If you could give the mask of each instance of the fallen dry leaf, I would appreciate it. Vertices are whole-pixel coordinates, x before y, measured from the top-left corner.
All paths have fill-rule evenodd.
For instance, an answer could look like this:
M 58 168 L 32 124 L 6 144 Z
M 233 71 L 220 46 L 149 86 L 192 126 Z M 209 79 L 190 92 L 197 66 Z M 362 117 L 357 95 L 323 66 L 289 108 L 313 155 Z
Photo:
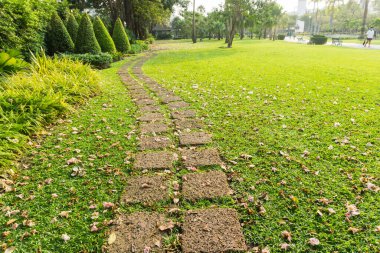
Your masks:
M 164 224 L 162 224 L 159 226 L 159 230 L 163 231 L 174 228 L 175 224 L 175 223 L 172 222 L 174 221 L 170 221 Z
M 351 227 L 347 230 L 350 232 L 354 234 L 360 231 L 360 229 L 353 227 Z
M 291 242 L 292 238 L 291 236 L 291 232 L 284 230 L 286 231 L 282 231 L 281 234 L 282 237 L 290 242 Z
M 10 253 L 15 252 L 13 251 L 17 248 L 13 247 L 12 247 L 5 249 L 4 253 Z
M 284 243 L 283 243 L 280 245 L 282 251 L 283 250 L 288 250 L 290 248 L 290 244 Z
M 70 240 L 70 236 L 66 234 L 62 234 L 61 239 L 65 241 L 63 242 L 66 242 Z
M 110 202 L 103 202 L 103 207 L 107 209 L 110 208 L 114 207 L 114 203 Z
M 63 211 L 59 213 L 59 216 L 66 218 L 70 217 L 69 216 L 69 213 L 72 211 Z
M 112 232 L 108 238 L 108 243 L 109 245 L 113 244 L 116 240 L 116 233 L 114 232 Z
M 310 245 L 315 246 L 319 245 L 320 243 L 320 241 L 316 238 L 310 238 L 308 242 Z

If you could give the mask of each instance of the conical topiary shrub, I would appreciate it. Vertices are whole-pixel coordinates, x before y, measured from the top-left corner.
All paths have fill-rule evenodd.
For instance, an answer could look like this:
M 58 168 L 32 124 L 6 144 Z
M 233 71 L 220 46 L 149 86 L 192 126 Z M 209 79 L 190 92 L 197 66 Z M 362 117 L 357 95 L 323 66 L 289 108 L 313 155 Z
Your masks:
M 128 52 L 130 49 L 131 48 L 128 37 L 126 33 L 123 25 L 119 17 L 116 21 L 113 32 L 113 36 L 112 37 L 116 47 L 117 51 L 124 53 Z
M 70 35 L 73 42 L 75 43 L 78 31 L 78 28 L 79 26 L 73 14 L 70 14 L 68 18 L 66 27 L 68 32 Z
M 57 13 L 54 13 L 51 18 L 50 22 L 47 29 L 46 38 L 46 43 L 47 51 L 49 55 L 53 55 L 55 53 L 72 52 L 74 49 L 74 44 L 63 22 Z
M 88 15 L 84 14 L 81 19 L 81 21 L 78 29 L 77 38 L 76 36 L 75 51 L 78 53 L 88 53 L 97 54 L 101 53 L 101 49 L 96 39 L 93 28 L 92 23 Z
M 96 17 L 95 21 L 94 22 L 94 30 L 96 38 L 101 48 L 101 52 L 115 53 L 116 51 L 115 45 L 110 35 L 102 21 L 99 17 Z

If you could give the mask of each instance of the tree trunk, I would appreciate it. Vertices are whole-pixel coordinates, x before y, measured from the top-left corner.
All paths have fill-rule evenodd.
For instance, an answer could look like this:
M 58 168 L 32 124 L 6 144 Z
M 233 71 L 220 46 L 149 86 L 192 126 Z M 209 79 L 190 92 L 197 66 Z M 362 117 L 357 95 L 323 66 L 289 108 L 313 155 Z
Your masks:
M 196 43 L 197 41 L 195 27 L 195 0 L 193 0 L 193 10 L 192 25 L 192 39 L 193 43 Z
M 361 32 L 361 37 L 364 38 L 365 29 L 366 29 L 367 20 L 368 12 L 369 0 L 365 0 L 364 10 L 363 17 Z

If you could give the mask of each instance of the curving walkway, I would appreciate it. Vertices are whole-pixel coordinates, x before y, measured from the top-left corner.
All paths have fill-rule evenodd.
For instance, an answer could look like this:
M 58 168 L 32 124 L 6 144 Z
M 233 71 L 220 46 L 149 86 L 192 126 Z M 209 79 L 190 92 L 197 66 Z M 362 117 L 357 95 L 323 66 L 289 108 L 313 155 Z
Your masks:
M 134 170 L 143 175 L 129 177 L 121 202 L 124 206 L 142 205 L 144 211 L 138 211 L 119 215 L 115 226 L 111 231 L 107 246 L 108 252 L 173 252 L 164 247 L 163 237 L 173 235 L 179 239 L 179 246 L 175 251 L 188 253 L 193 252 L 214 252 L 247 251 L 237 211 L 230 208 L 213 207 L 186 211 L 180 205 L 184 200 L 193 203 L 206 199 L 210 200 L 231 195 L 232 191 L 229 186 L 226 174 L 220 169 L 223 162 L 218 150 L 209 146 L 212 142 L 212 135 L 203 131 L 203 121 L 196 116 L 196 111 L 189 109 L 190 105 L 172 92 L 143 74 L 141 67 L 150 56 L 145 56 L 130 62 L 119 71 L 120 77 L 128 88 L 130 94 L 138 108 L 139 134 L 138 144 L 139 150 L 134 159 Z M 158 203 L 164 203 L 164 211 L 158 211 L 150 207 Z M 182 169 L 187 169 L 185 175 Z M 174 219 L 173 213 L 177 214 Z

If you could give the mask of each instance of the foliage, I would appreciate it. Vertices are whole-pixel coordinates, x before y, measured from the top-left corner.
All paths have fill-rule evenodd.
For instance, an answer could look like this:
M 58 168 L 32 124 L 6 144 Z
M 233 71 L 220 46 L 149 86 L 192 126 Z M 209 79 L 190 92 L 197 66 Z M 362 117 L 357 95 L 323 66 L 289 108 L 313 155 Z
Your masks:
M 135 119 L 132 115 L 135 110 L 134 104 L 128 96 L 126 88 L 117 74 L 117 70 L 126 62 L 119 62 L 111 68 L 99 72 L 101 79 L 97 81 L 104 93 L 88 101 L 85 106 L 74 112 L 68 119 L 62 117 L 53 128 L 49 128 L 40 138 L 34 139 L 27 145 L 32 147 L 23 160 L 23 166 L 28 168 L 19 171 L 17 179 L 13 179 L 18 190 L 2 194 L 1 200 L 2 206 L 8 206 L 13 210 L 23 210 L 19 213 L 15 213 L 9 218 L 4 211 L 0 213 L 0 223 L 5 224 L 10 219 L 16 218 L 18 223 L 27 219 L 35 224 L 32 228 L 21 225 L 15 230 L 4 225 L 0 225 L 0 234 L 11 231 L 2 242 L 2 249 L 15 247 L 17 252 L 36 252 L 40 251 L 73 253 L 78 252 L 101 252 L 104 244 L 104 234 L 108 228 L 106 224 L 110 224 L 114 217 L 114 212 L 103 207 L 102 202 L 108 202 L 117 203 L 121 196 L 122 190 L 125 185 L 125 177 L 132 166 L 125 163 L 125 152 L 135 152 L 135 134 L 131 134 L 129 139 L 124 135 L 133 130 Z M 86 173 L 82 176 L 71 176 L 72 170 L 75 166 L 82 168 Z M 99 232 L 89 232 L 94 221 L 93 212 L 99 212 L 96 222 Z M 67 165 L 67 161 L 73 157 L 78 157 L 84 164 Z M 64 243 L 62 239 L 62 234 L 67 234 L 72 238 Z M 58 215 L 63 211 L 69 211 L 68 217 L 64 218 Z M 102 154 L 107 154 L 107 158 L 101 158 Z M 30 233 L 34 228 L 38 233 Z M 92 157 L 97 157 L 92 161 L 88 161 Z M 105 109 L 104 105 L 113 106 Z M 26 212 L 29 218 L 23 217 Z M 0 129 L 0 136 L 4 133 Z M 21 199 L 17 195 L 26 197 Z M 29 197 L 32 193 L 34 198 Z
M 74 49 L 74 44 L 66 28 L 61 19 L 58 15 L 57 13 L 54 13 L 51 18 L 50 24 L 49 25 L 47 29 L 46 38 L 46 43 L 47 51 L 49 55 L 53 55 L 56 53 L 68 52 L 72 52 Z
M 6 74 L 11 74 L 26 68 L 28 65 L 23 59 L 23 58 L 20 52 L 16 50 L 7 50 L 9 51 L 0 52 L 0 76 L 2 76 Z
M 105 26 L 102 21 L 99 17 L 96 17 L 94 23 L 94 30 L 96 38 L 101 48 L 102 52 L 111 53 L 111 54 L 116 52 L 116 48 L 114 42 Z
M 70 111 L 76 106 L 82 104 L 89 98 L 95 95 L 99 92 L 98 77 L 96 73 L 88 66 L 67 59 L 47 58 L 43 56 L 34 57 L 29 72 L 20 72 L 7 78 L 0 86 L 0 134 L 0 153 L 5 155 L 0 157 L 0 170 L 4 170 L 5 166 L 9 165 L 18 153 L 22 151 L 26 145 L 27 136 L 35 133 L 42 129 L 43 126 L 52 122 L 58 117 L 63 115 Z
M 16 49 L 21 51 L 23 55 L 29 59 L 30 53 L 39 51 L 44 45 L 44 35 L 51 16 L 59 5 L 56 0 L 48 0 L 44 1 L 36 0 L 2 0 L 0 3 L 0 48 L 5 49 Z
M 72 14 L 71 13 L 68 17 L 67 23 L 66 27 L 68 32 L 69 33 L 71 38 L 75 45 L 76 39 L 78 32 L 79 25 L 74 15 Z
M 380 193 L 369 189 L 369 183 L 380 186 L 379 145 L 379 112 L 380 84 L 379 66 L 380 50 L 361 50 L 346 48 L 310 46 L 290 43 L 250 40 L 236 41 L 235 48 L 228 50 L 218 48 L 224 44 L 215 41 L 193 44 L 188 40 L 183 43 L 164 44 L 166 48 L 171 47 L 175 50 L 161 52 L 158 56 L 149 60 L 144 66 L 144 72 L 189 103 L 198 114 L 205 117 L 206 131 L 213 134 L 214 146 L 218 148 L 230 167 L 231 186 L 237 203 L 223 202 L 223 206 L 238 209 L 247 244 L 272 253 L 283 252 L 379 252 L 379 211 Z M 195 205 L 181 203 L 179 208 L 191 209 L 217 205 L 217 201 L 199 201 Z M 360 212 L 357 216 L 350 216 L 350 204 L 356 205 Z M 318 238 L 321 245 L 312 247 L 308 242 L 311 237 Z M 290 249 L 285 251 L 279 247 L 285 243 L 291 244 Z M 292 238 L 284 238 L 284 231 L 289 231 Z
M 80 25 L 79 26 L 77 37 L 76 36 L 75 52 L 84 54 L 85 53 L 97 54 L 101 53 L 101 49 L 96 39 L 92 23 L 88 14 L 83 14 Z
M 278 36 L 277 34 L 277 39 L 280 40 L 284 40 L 285 39 L 285 35 L 281 34 L 279 34 Z
M 89 64 L 94 67 L 99 69 L 103 69 L 108 68 L 113 61 L 113 57 L 111 54 L 107 53 L 101 53 L 99 54 L 65 54 L 61 55 L 61 57 L 66 58 L 73 60 L 83 62 L 81 63 Z
M 150 33 L 145 41 L 149 44 L 153 44 L 155 40 L 153 35 L 151 34 Z
M 326 36 L 322 35 L 315 35 L 311 36 L 310 40 L 310 44 L 321 45 L 323 45 L 327 43 L 328 38 Z
M 120 18 L 118 18 L 114 26 L 113 33 L 112 37 L 116 47 L 117 51 L 124 53 L 131 49 L 130 43 L 128 37 L 126 33 L 123 25 Z

